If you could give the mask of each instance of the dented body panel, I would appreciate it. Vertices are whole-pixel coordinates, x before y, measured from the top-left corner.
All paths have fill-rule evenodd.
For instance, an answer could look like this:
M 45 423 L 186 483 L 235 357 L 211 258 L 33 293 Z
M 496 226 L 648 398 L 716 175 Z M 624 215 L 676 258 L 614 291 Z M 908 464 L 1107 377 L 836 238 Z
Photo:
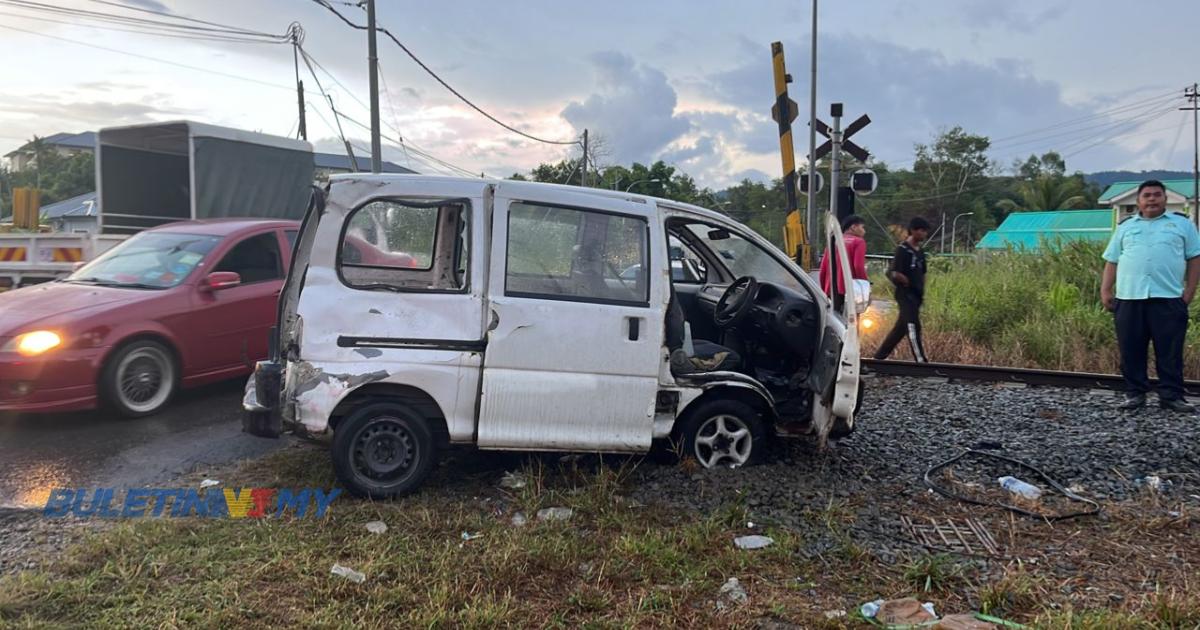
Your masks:
M 373 201 L 399 195 L 387 188 L 384 180 L 363 179 L 332 186 L 309 256 L 308 267 L 296 309 L 300 319 L 297 360 L 289 364 L 284 388 L 295 414 L 290 418 L 312 432 L 324 431 L 334 409 L 349 393 L 368 383 L 407 385 L 422 390 L 434 399 L 445 418 L 452 441 L 470 441 L 474 433 L 474 393 L 477 389 L 482 349 L 485 263 L 478 255 L 471 258 L 467 287 L 455 292 L 402 292 L 350 289 L 339 276 L 337 258 L 347 215 Z M 469 207 L 467 235 L 486 233 L 484 197 L 489 185 L 477 179 L 465 182 L 436 179 L 413 183 L 421 192 L 420 199 L 464 199 Z M 471 251 L 479 251 L 480 242 L 471 242 Z

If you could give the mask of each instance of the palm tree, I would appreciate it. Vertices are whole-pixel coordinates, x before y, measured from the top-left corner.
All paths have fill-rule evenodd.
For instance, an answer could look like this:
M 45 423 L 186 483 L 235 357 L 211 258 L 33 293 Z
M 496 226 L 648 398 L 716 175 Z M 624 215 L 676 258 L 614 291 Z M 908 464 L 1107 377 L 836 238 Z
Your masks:
M 1074 178 L 1042 175 L 1032 180 L 1023 182 L 1017 186 L 1018 200 L 1004 199 L 996 204 L 997 208 L 1006 213 L 1021 211 L 1043 211 L 1062 210 L 1078 208 L 1086 204 L 1088 200 L 1079 181 Z

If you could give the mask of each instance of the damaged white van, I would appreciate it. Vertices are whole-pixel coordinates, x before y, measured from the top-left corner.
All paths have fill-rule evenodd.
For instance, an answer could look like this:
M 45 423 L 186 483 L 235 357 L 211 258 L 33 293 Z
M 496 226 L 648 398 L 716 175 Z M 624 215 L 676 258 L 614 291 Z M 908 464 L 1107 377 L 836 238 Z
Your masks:
M 851 432 L 860 400 L 859 355 L 853 300 L 836 308 L 807 274 L 764 238 L 723 214 L 682 203 L 616 191 L 525 182 L 407 175 L 348 175 L 334 177 L 326 190 L 317 192 L 298 234 L 268 359 L 258 364 L 245 392 L 245 430 L 258 435 L 278 436 L 286 429 L 306 437 L 329 437 L 337 475 L 351 492 L 389 498 L 415 490 L 431 471 L 441 449 L 457 444 L 485 449 L 638 453 L 669 441 L 705 467 L 753 464 L 771 437 L 811 435 L 822 441 Z M 841 273 L 850 276 L 839 229 L 827 234 Z

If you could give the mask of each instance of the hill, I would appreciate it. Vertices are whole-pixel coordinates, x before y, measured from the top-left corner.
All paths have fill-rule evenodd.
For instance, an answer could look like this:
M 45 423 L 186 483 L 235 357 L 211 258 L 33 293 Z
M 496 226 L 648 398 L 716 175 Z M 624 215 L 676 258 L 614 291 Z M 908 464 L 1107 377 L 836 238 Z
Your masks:
M 1180 179 L 1192 179 L 1193 173 L 1189 171 L 1152 170 L 1139 172 L 1129 171 L 1103 171 L 1084 175 L 1085 181 L 1105 187 L 1115 182 L 1126 181 L 1141 181 L 1149 179 L 1165 180 Z

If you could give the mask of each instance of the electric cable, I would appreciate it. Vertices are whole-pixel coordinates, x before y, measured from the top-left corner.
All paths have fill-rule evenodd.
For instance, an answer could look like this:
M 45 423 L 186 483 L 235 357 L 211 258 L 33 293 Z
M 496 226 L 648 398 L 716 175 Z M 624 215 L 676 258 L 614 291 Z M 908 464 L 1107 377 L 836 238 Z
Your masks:
M 454 88 L 429 67 L 395 36 L 388 29 L 377 27 L 376 31 L 385 35 L 390 39 L 429 75 L 461 101 L 492 122 L 505 129 L 531 140 L 546 144 L 559 145 L 578 145 L 582 143 L 578 140 L 560 141 L 544 139 L 523 131 L 505 123 L 481 108 Z M 368 30 L 367 26 L 356 24 L 344 16 L 331 5 L 328 0 L 312 0 L 317 4 L 327 9 L 348 25 L 358 30 Z

